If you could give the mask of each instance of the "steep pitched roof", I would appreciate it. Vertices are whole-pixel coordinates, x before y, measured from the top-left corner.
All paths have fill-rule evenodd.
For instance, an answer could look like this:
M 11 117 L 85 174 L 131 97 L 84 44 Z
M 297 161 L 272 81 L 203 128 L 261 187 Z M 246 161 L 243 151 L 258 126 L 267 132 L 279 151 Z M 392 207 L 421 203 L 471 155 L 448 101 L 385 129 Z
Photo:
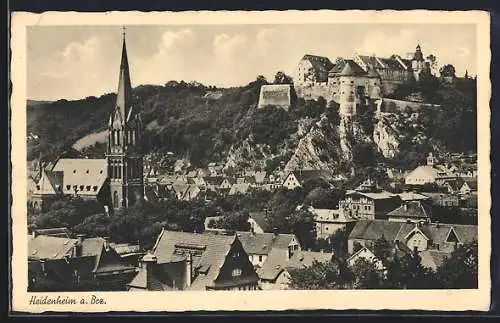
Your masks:
M 198 256 L 193 256 L 193 269 L 203 267 L 208 268 L 207 274 L 198 276 L 192 283 L 189 289 L 198 290 L 210 286 L 219 274 L 220 269 L 224 263 L 227 255 L 236 239 L 236 236 L 225 235 L 203 234 L 162 230 L 153 249 L 153 253 L 157 260 L 158 264 L 184 261 L 186 257 L 184 251 L 196 249 L 201 254 Z
M 261 268 L 258 269 L 257 272 L 260 279 L 269 280 L 275 280 L 282 271 L 286 269 L 286 265 L 288 258 L 288 251 L 285 249 L 273 248 L 269 253 L 266 259 Z
M 59 159 L 56 165 L 54 166 L 53 171 L 59 171 L 64 173 L 63 178 L 63 189 L 64 193 L 69 194 L 74 193 L 74 187 L 77 186 L 77 195 L 86 195 L 93 196 L 97 195 L 105 182 L 107 178 L 107 159 L 67 159 Z
M 418 201 L 409 201 L 400 206 L 387 214 L 390 217 L 397 217 L 411 219 L 429 219 L 431 212 L 431 207 Z
M 338 74 L 340 76 L 367 76 L 368 74 L 367 72 L 362 69 L 359 65 L 352 60 L 349 59 L 344 61 L 344 65 L 342 69 Z
M 266 218 L 266 211 L 252 211 L 254 212 L 249 212 L 249 218 L 253 219 L 259 226 L 264 232 L 270 232 L 272 229 L 268 222 Z
M 314 69 L 322 71 L 327 72 L 332 69 L 334 65 L 330 60 L 330 59 L 326 57 L 308 54 L 307 54 L 303 56 L 302 60 L 306 60 L 310 62 L 312 66 L 313 65 Z
M 355 225 L 353 229 L 349 235 L 349 239 L 354 239 L 377 240 L 383 236 L 386 240 L 395 240 L 397 235 L 401 228 L 402 223 L 383 220 L 359 220 Z
M 309 180 L 316 179 L 322 179 L 327 180 L 331 179 L 331 175 L 330 172 L 323 170 L 296 170 L 292 171 L 293 174 L 301 184 Z
M 228 194 L 230 195 L 241 194 L 245 194 L 248 190 L 250 188 L 250 184 L 246 183 L 241 183 L 239 184 L 234 184 L 232 185 Z
M 331 261 L 334 254 L 329 252 L 317 252 L 301 250 L 295 252 L 291 257 L 286 264 L 286 268 L 292 268 L 296 269 L 311 266 L 314 261 L 325 262 Z
M 274 248 L 283 249 L 287 249 L 291 241 L 295 238 L 295 234 L 285 234 L 263 233 L 255 233 L 239 231 L 237 233 L 238 238 L 241 242 L 245 251 L 249 254 L 254 254 L 267 255 Z
M 76 244 L 78 240 L 66 238 L 40 235 L 28 241 L 28 259 L 39 260 L 52 260 L 63 259 L 66 257 L 70 257 Z
M 59 171 L 51 171 L 42 169 L 41 175 L 39 180 L 36 184 L 36 188 L 35 192 L 39 194 L 55 195 L 62 191 L 61 188 L 63 181 L 63 172 Z
M 37 236 L 38 235 L 52 236 L 55 237 L 70 238 L 71 234 L 68 228 L 64 227 L 60 227 L 61 228 L 36 229 L 34 230 Z

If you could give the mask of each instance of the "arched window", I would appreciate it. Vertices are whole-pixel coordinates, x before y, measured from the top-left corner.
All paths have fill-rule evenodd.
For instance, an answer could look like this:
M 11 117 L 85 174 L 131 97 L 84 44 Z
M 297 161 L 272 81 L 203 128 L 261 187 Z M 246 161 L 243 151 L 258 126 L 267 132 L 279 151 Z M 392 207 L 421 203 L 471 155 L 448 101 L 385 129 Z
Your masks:
M 118 196 L 118 192 L 116 191 L 114 191 L 113 196 L 113 206 L 114 208 L 118 208 L 119 206 Z
M 118 143 L 118 132 L 117 130 L 113 130 L 113 136 L 114 138 L 113 145 L 117 145 Z
M 132 145 L 135 145 L 136 143 L 136 132 L 134 129 L 132 132 Z
M 119 130 L 116 131 L 117 135 L 117 145 L 120 145 L 120 135 L 121 131 Z

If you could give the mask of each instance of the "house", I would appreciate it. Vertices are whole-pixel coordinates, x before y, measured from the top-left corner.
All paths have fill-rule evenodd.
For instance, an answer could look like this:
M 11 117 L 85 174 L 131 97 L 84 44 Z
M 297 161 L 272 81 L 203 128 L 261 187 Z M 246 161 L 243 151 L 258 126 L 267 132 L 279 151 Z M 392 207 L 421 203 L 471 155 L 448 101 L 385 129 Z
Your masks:
M 331 179 L 331 175 L 328 171 L 320 170 L 294 170 L 289 173 L 285 178 L 283 182 L 283 186 L 287 189 L 292 190 L 299 187 L 302 187 L 306 182 L 318 180 L 319 181 L 323 181 L 329 183 Z
M 124 262 L 116 251 L 111 247 L 109 242 L 102 238 L 85 238 L 80 234 L 76 240 L 65 237 L 39 235 L 33 236 L 28 240 L 28 274 L 30 291 L 76 291 L 105 290 L 109 291 L 118 290 L 125 290 L 126 285 L 135 274 L 135 267 Z
M 328 79 L 328 72 L 335 66 L 327 57 L 305 54 L 299 62 L 297 67 L 293 74 L 294 85 L 309 85 L 317 83 L 326 83 Z
M 462 179 L 458 178 L 457 179 L 451 180 L 445 180 L 442 186 L 449 194 L 455 194 L 459 193 L 460 190 L 464 183 L 464 182 Z
M 383 237 L 388 241 L 404 243 L 408 249 L 421 251 L 430 249 L 451 252 L 459 244 L 468 242 L 477 241 L 477 226 L 473 225 L 463 225 L 419 222 L 419 223 L 398 222 L 382 220 L 364 220 L 358 221 L 349 235 L 348 240 L 348 249 L 349 253 L 353 253 L 355 246 L 365 246 L 368 248 L 372 248 L 375 241 Z
M 407 201 L 402 203 L 403 204 L 387 214 L 389 221 L 393 221 L 406 222 L 410 221 L 413 222 L 418 222 L 422 221 L 429 222 L 431 221 L 432 210 L 430 206 L 426 204 L 419 201 Z
M 332 261 L 333 253 L 323 252 L 316 252 L 300 250 L 295 252 L 292 256 L 288 256 L 287 250 L 281 249 L 273 249 L 269 254 L 266 261 L 261 268 L 258 269 L 258 272 L 260 280 L 260 286 L 262 290 L 283 290 L 290 289 L 290 272 L 293 270 L 300 269 L 311 266 L 315 261 L 320 262 L 327 262 Z
M 465 180 L 459 190 L 459 194 L 463 196 L 472 195 L 470 194 L 477 193 L 477 180 Z
M 414 185 L 421 186 L 427 184 L 433 184 L 442 185 L 447 180 L 456 180 L 456 175 L 448 171 L 442 167 L 437 167 L 435 158 L 430 152 L 427 158 L 427 164 L 419 166 L 415 169 L 407 174 L 405 178 L 405 185 Z
M 237 234 L 238 238 L 241 242 L 245 251 L 248 255 L 250 262 L 256 267 L 261 267 L 265 262 L 272 249 L 281 249 L 286 251 L 290 256 L 296 251 L 302 249 L 297 238 L 294 234 L 264 233 L 238 231 Z
M 246 183 L 236 183 L 232 185 L 228 193 L 228 195 L 232 195 L 241 194 L 243 195 L 247 193 L 250 188 L 250 184 Z
M 35 184 L 34 190 L 31 193 L 31 199 L 30 203 L 33 208 L 37 211 L 45 212 L 49 209 L 52 203 L 63 196 L 63 173 L 59 171 L 53 171 L 42 169 L 41 172 L 40 178 Z
M 141 249 L 140 245 L 136 244 L 122 243 L 112 243 L 111 241 L 110 245 L 112 249 L 116 251 L 116 253 L 120 256 L 124 263 L 130 264 L 134 266 L 138 266 L 138 262 L 140 258 L 145 254 Z
M 197 198 L 201 191 L 199 187 L 197 185 L 193 184 L 173 184 L 172 188 L 178 200 L 188 201 L 193 200 Z
M 401 200 L 399 196 L 395 194 L 386 191 L 370 192 L 349 191 L 346 194 L 344 199 L 339 202 L 339 206 L 348 217 L 356 219 L 376 219 L 387 218 L 387 213 L 393 210 L 401 204 Z
M 204 179 L 206 187 L 207 190 L 215 192 L 220 188 L 224 180 L 222 176 L 211 176 L 209 177 L 205 177 Z
M 257 211 L 249 212 L 248 224 L 249 222 L 250 226 L 250 231 L 252 231 L 259 234 L 261 233 L 272 232 L 273 228 L 271 228 L 266 218 L 267 216 L 267 210 L 263 211 L 255 212 Z
M 318 209 L 311 207 L 309 209 L 314 215 L 314 220 L 316 227 L 316 234 L 318 239 L 320 238 L 325 239 L 339 230 L 347 229 L 349 231 L 355 224 L 356 220 L 347 216 L 343 210 L 339 209 Z
M 151 269 L 155 279 L 172 290 L 254 290 L 258 288 L 258 277 L 240 241 L 236 235 L 215 234 L 202 234 L 164 230 L 163 228 L 151 253 L 154 257 L 148 262 L 147 269 Z M 144 277 L 144 273 L 140 274 Z
M 460 203 L 460 200 L 458 196 L 453 194 L 439 193 L 428 193 L 426 192 L 422 194 L 426 196 L 431 200 L 434 205 L 444 207 L 458 207 Z
M 384 266 L 381 260 L 377 258 L 373 252 L 369 249 L 367 247 L 363 246 L 357 251 L 352 254 L 346 261 L 349 266 L 354 266 L 359 259 L 364 259 L 374 264 L 374 267 L 378 270 L 384 270 Z
M 131 282 L 127 284 L 127 289 L 129 292 L 142 291 L 170 291 L 174 289 L 156 277 L 157 275 L 157 267 L 155 266 L 157 263 L 157 257 L 151 254 L 152 253 L 148 253 L 142 257 L 139 262 L 138 272 L 134 277 Z
M 235 184 L 235 181 L 233 179 L 226 177 L 226 179 L 225 177 L 220 185 L 220 189 L 225 189 L 230 190 L 233 184 Z

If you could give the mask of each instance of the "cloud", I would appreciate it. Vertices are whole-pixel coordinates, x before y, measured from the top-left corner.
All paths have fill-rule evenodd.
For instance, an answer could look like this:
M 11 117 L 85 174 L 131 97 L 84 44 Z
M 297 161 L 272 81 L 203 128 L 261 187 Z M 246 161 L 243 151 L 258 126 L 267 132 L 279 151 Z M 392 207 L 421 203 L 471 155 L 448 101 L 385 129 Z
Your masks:
M 355 52 L 366 55 L 376 54 L 378 56 L 390 56 L 393 54 L 397 54 L 405 57 L 407 53 L 413 52 L 418 42 L 417 33 L 414 29 L 403 29 L 395 33 L 390 33 L 378 30 L 369 31 L 362 41 L 361 45 L 355 48 Z
M 88 62 L 90 61 L 94 61 L 99 50 L 101 46 L 99 38 L 94 36 L 81 43 L 77 42 L 72 42 L 65 47 L 60 54 L 62 57 L 63 63 L 74 63 L 80 61 Z

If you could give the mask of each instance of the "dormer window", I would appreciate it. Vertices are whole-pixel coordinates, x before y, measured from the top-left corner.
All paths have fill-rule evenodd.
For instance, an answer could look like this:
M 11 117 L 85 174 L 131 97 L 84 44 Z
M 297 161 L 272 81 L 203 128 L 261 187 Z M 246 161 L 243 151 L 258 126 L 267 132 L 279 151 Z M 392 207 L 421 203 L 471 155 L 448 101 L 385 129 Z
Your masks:
M 86 170 L 86 174 L 89 174 L 89 170 Z
M 98 186 L 97 188 L 97 186 L 93 186 L 93 190 L 96 191 L 97 191 Z
M 80 185 L 80 190 L 83 191 L 84 187 L 83 185 Z
M 89 191 L 90 191 L 90 185 L 88 185 L 87 187 L 86 185 L 86 190 Z

